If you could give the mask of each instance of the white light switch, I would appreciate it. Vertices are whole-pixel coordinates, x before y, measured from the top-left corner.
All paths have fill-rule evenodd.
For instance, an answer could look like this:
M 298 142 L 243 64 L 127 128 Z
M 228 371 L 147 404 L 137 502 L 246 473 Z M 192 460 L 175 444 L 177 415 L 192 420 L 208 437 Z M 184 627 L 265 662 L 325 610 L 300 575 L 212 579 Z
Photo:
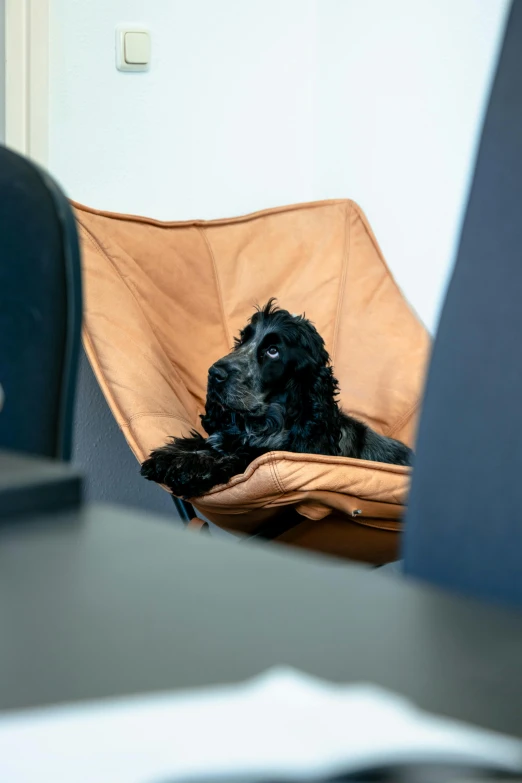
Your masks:
M 148 30 L 128 25 L 121 25 L 116 28 L 116 66 L 119 70 L 126 71 L 143 71 L 148 69 L 151 55 L 151 47 L 150 34 Z
M 138 64 L 145 65 L 149 63 L 150 57 L 150 37 L 148 33 L 144 32 L 125 32 L 124 48 L 125 62 L 128 64 Z

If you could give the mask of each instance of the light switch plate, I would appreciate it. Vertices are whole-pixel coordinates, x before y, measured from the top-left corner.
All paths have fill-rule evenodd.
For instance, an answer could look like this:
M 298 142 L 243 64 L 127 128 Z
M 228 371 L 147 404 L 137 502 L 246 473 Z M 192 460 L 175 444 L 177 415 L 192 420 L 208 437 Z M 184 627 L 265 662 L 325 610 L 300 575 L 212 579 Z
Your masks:
M 149 69 L 151 52 L 150 33 L 146 28 L 139 26 L 127 24 L 123 24 L 116 27 L 116 66 L 118 70 L 125 71 L 145 71 Z

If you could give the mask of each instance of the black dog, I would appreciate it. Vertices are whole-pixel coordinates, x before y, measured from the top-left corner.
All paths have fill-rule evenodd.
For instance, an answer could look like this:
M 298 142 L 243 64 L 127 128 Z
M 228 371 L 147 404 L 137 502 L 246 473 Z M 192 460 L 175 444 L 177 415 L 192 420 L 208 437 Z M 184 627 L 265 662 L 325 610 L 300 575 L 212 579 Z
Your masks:
M 168 486 L 174 494 L 186 498 L 203 495 L 216 485 L 228 482 L 231 477 L 244 471 L 250 462 L 263 453 L 275 450 L 351 457 L 401 465 L 410 465 L 413 454 L 403 443 L 379 434 L 363 423 L 343 413 L 336 400 L 338 388 L 322 338 L 309 320 L 279 309 L 271 299 L 266 306 L 255 313 L 237 340 L 232 352 L 215 363 L 209 370 L 205 415 L 200 418 L 209 437 L 205 439 L 195 431 L 189 438 L 175 438 L 168 444 L 154 451 L 142 465 L 141 473 L 146 478 Z

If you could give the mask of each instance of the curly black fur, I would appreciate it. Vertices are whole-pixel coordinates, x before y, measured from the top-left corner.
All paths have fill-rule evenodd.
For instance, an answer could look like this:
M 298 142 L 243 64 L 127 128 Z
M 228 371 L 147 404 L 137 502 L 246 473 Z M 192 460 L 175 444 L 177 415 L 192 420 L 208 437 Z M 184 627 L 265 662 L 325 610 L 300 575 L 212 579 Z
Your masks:
M 200 420 L 209 437 L 205 438 L 196 432 L 186 438 L 177 438 L 152 453 L 142 466 L 141 473 L 146 478 L 168 486 L 175 495 L 187 498 L 197 497 L 245 470 L 249 463 L 261 454 L 275 450 L 351 457 L 401 465 L 410 465 L 413 455 L 410 449 L 398 441 L 379 434 L 363 423 L 343 413 L 337 402 L 338 387 L 323 340 L 311 322 L 303 316 L 295 316 L 277 307 L 273 299 L 266 306 L 257 310 L 236 341 L 233 351 L 210 367 L 205 413 Z

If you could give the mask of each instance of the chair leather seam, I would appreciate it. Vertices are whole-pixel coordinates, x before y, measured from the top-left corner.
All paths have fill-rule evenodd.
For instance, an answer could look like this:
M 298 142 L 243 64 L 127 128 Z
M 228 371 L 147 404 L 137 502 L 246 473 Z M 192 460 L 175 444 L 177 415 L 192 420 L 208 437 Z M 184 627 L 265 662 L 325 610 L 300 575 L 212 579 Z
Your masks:
M 394 434 L 403 427 L 406 422 L 409 421 L 418 408 L 421 401 L 416 400 L 396 422 L 389 428 L 387 433 L 388 437 L 393 437 Z
M 224 329 L 229 348 L 231 348 L 233 343 L 232 337 L 229 328 L 225 313 L 224 303 L 221 285 L 215 255 L 207 235 L 202 226 L 196 226 L 197 230 L 203 238 L 208 251 L 213 269 L 216 286 L 217 295 Z
M 278 470 L 276 464 L 275 455 L 271 453 L 269 464 L 271 468 L 272 474 L 277 487 L 281 495 L 285 495 L 286 491 Z
M 426 333 L 428 332 L 424 323 L 409 300 L 404 294 L 395 277 L 392 273 L 371 226 L 368 221 L 365 214 L 358 204 L 352 201 L 348 202 L 363 224 L 375 250 L 378 255 L 381 262 L 386 271 L 389 278 L 413 316 L 420 324 Z
M 347 275 L 347 270 L 351 236 L 349 219 L 351 211 L 352 203 L 346 201 L 345 214 L 344 241 L 343 256 L 341 274 L 335 320 L 333 341 L 332 348 L 332 361 L 335 365 L 337 350 L 338 337 L 341 317 L 341 312 Z
M 408 299 L 404 296 L 402 291 L 390 269 L 381 249 L 376 237 L 361 208 L 355 203 L 350 200 L 350 206 L 357 215 L 363 224 L 375 250 L 388 276 L 406 304 L 412 314 L 416 320 L 421 321 Z M 417 409 L 420 403 L 418 398 L 413 405 L 409 406 L 399 419 L 390 426 L 385 434 L 390 436 L 404 425 Z
M 328 206 L 345 205 L 354 203 L 349 199 L 333 199 L 289 204 L 249 213 L 238 217 L 222 218 L 211 220 L 201 220 L 195 219 L 183 221 L 167 221 L 143 216 L 96 209 L 70 199 L 70 202 L 74 209 L 99 216 L 130 222 L 148 224 L 159 228 L 194 227 L 200 227 L 204 228 L 216 226 L 230 225 L 247 222 L 264 216 L 308 209 L 324 208 Z
M 352 202 L 354 210 L 361 221 L 380 260 L 386 271 L 388 276 L 401 296 L 409 307 L 410 311 L 414 312 L 408 300 L 404 296 L 401 289 L 392 273 L 374 233 L 364 213 L 358 205 Z

